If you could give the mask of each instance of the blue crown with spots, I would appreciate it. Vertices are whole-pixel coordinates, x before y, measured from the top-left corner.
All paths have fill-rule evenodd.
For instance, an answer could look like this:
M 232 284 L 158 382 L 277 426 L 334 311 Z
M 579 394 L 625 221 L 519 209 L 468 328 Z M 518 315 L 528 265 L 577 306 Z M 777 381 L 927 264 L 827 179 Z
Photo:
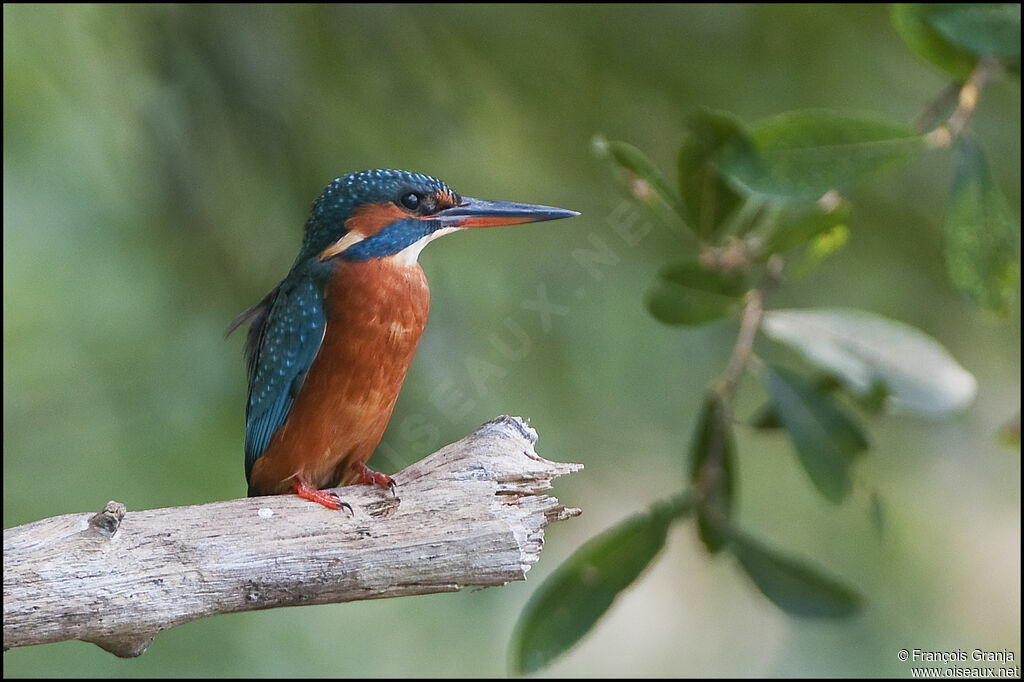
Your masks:
M 379 169 L 351 173 L 332 180 L 312 205 L 310 215 L 305 226 L 305 235 L 300 260 L 316 255 L 347 232 L 344 224 L 356 207 L 365 204 L 393 201 L 406 192 L 413 191 L 425 194 L 434 194 L 451 190 L 447 184 L 433 177 L 401 170 Z

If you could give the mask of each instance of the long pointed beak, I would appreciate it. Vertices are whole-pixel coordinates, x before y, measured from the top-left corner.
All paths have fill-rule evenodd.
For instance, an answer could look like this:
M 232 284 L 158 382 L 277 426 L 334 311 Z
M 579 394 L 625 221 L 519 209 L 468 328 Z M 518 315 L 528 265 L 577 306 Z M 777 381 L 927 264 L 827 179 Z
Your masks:
M 465 197 L 460 205 L 440 211 L 431 217 L 440 221 L 444 227 L 489 227 L 552 220 L 577 216 L 579 212 L 546 206 L 500 201 L 491 201 Z

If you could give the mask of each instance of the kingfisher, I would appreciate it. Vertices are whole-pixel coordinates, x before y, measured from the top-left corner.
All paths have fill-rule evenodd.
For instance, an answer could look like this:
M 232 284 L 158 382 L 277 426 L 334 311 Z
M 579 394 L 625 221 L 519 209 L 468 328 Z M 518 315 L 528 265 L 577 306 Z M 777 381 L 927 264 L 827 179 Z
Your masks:
M 428 317 L 430 289 L 417 257 L 429 241 L 466 228 L 499 226 L 559 219 L 580 215 L 574 211 L 546 206 L 463 197 L 437 178 L 401 170 L 368 170 L 345 175 L 330 182 L 313 204 L 306 222 L 302 246 L 288 274 L 262 300 L 233 320 L 227 333 L 250 321 L 245 348 L 248 383 L 244 454 L 249 496 L 293 493 L 332 509 L 351 508 L 327 488 L 353 484 L 371 484 L 395 491 L 392 477 L 369 469 L 366 464 L 383 436 Z

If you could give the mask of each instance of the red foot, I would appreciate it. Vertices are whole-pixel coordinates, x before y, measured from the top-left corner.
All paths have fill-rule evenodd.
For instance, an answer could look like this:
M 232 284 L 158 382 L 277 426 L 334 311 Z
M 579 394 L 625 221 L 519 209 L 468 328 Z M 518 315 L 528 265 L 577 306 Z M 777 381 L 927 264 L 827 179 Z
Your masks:
M 294 477 L 295 482 L 294 493 L 303 498 L 320 504 L 332 510 L 339 510 L 344 507 L 348 509 L 350 513 L 353 511 L 351 505 L 342 501 L 335 493 L 316 489 L 299 476 Z
M 396 495 L 396 485 L 392 477 L 382 473 L 376 472 L 370 469 L 364 464 L 360 464 L 355 468 L 359 473 L 359 477 L 354 484 L 363 484 L 376 485 L 382 488 L 390 489 L 393 495 Z

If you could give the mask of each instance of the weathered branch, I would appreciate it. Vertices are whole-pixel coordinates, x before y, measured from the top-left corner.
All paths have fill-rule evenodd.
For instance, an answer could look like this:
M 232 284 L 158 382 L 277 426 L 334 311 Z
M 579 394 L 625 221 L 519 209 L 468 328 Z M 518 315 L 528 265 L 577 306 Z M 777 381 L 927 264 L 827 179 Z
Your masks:
M 380 489 L 360 485 L 336 490 L 354 511 L 333 511 L 291 495 L 242 499 L 200 505 L 129 512 L 113 501 L 100 514 L 67 514 L 4 530 L 4 649 L 74 639 L 90 641 L 119 656 L 137 656 L 145 651 L 156 632 L 209 615 L 303 604 L 318 604 L 453 591 L 469 586 L 495 586 L 522 579 L 539 556 L 546 524 L 581 513 L 540 492 L 550 489 L 552 478 L 581 469 L 581 465 L 549 462 L 535 454 L 536 433 L 517 418 L 502 416 L 395 475 L 398 498 Z

